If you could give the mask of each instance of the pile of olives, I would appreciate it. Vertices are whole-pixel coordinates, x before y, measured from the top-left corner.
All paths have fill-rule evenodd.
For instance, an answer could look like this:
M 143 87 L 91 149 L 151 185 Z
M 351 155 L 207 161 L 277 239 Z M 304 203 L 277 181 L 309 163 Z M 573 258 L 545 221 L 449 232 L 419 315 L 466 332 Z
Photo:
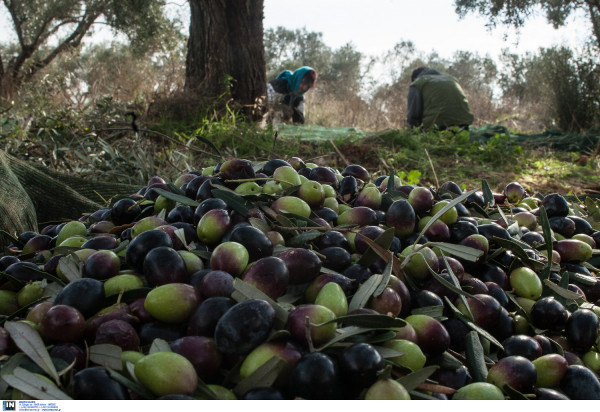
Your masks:
M 600 208 L 594 198 L 569 198 L 557 193 L 529 195 L 517 181 L 494 193 L 484 180 L 480 188 L 468 190 L 449 180 L 438 187 L 406 184 L 394 174 L 375 177 L 359 164 L 338 170 L 293 158 L 254 163 L 244 159 L 232 159 L 179 176 L 173 183 L 156 176 L 135 194 L 113 200 L 100 210 L 85 212 L 80 219 L 43 225 L 39 232 L 16 233 L 0 262 L 0 394 L 3 399 L 224 399 L 389 399 L 496 400 L 600 399 L 600 343 L 598 339 L 600 308 L 600 280 L 597 276 Z

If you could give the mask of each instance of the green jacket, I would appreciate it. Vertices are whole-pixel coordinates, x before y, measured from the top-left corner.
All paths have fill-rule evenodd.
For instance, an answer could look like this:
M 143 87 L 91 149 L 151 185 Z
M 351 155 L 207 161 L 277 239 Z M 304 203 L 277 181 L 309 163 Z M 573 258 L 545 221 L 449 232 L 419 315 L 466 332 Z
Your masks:
M 454 126 L 469 126 L 475 118 L 469 107 L 467 99 L 461 87 L 455 78 L 446 74 L 441 74 L 434 70 L 426 70 L 410 85 L 408 98 L 407 119 L 408 125 L 412 127 L 421 126 L 426 129 L 435 126 L 442 129 Z

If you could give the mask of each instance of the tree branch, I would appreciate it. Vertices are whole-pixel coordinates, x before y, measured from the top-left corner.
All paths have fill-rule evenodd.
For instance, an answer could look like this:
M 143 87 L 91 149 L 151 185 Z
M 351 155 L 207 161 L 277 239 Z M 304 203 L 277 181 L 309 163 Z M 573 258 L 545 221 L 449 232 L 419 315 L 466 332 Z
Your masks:
M 585 0 L 589 10 L 593 31 L 596 38 L 596 47 L 600 50 L 600 0 Z
M 45 59 L 35 61 L 28 73 L 24 76 L 24 80 L 28 80 L 36 74 L 40 70 L 49 64 L 61 53 L 68 49 L 77 47 L 80 45 L 83 38 L 91 26 L 100 15 L 101 11 L 92 11 L 86 10 L 86 12 L 72 33 L 67 37 L 44 58 Z

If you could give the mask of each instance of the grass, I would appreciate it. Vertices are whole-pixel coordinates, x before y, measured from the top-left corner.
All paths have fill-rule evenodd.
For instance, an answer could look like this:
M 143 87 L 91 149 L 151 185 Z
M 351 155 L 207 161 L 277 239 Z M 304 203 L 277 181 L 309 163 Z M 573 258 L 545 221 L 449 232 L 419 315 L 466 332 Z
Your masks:
M 274 158 L 301 157 L 304 161 L 342 169 L 349 164 L 361 164 L 374 175 L 395 173 L 406 183 L 437 186 L 446 181 L 453 181 L 469 189 L 480 187 L 484 178 L 493 190 L 501 191 L 508 182 L 518 181 L 531 193 L 600 194 L 600 184 L 597 178 L 599 165 L 598 158 L 586 154 L 556 151 L 547 148 L 516 144 L 509 136 L 498 134 L 484 142 L 472 141 L 468 132 L 421 132 L 405 130 L 388 130 L 358 135 L 350 129 L 348 135 L 336 134 L 332 139 L 300 138 L 281 133 L 268 126 L 265 130 L 254 124 L 244 122 L 233 113 L 218 117 L 212 113 L 188 124 L 171 121 L 139 126 L 137 133 L 131 128 L 130 120 L 114 118 L 107 124 L 70 115 L 62 118 L 54 116 L 41 119 L 26 132 L 15 127 L 4 128 L 0 137 L 2 148 L 16 157 L 27 159 L 54 169 L 99 180 L 145 185 L 150 178 L 157 175 L 171 181 L 190 170 L 198 170 L 228 158 L 239 157 L 258 162 Z

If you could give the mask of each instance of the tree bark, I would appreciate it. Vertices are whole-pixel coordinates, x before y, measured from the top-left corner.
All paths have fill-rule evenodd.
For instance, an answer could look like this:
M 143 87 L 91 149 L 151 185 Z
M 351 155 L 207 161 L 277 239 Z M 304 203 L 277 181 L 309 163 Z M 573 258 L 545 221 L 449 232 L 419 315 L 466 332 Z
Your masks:
M 257 104 L 266 93 L 266 76 L 263 40 L 263 0 L 190 0 L 191 17 L 190 32 L 187 49 L 185 90 L 201 97 L 216 100 L 231 98 L 244 113 L 255 119 L 259 118 L 261 110 L 257 110 Z
M 600 1 L 596 0 L 586 0 L 585 3 L 587 4 L 590 15 L 591 22 L 593 31 L 596 38 L 596 46 L 599 51 L 600 49 Z

